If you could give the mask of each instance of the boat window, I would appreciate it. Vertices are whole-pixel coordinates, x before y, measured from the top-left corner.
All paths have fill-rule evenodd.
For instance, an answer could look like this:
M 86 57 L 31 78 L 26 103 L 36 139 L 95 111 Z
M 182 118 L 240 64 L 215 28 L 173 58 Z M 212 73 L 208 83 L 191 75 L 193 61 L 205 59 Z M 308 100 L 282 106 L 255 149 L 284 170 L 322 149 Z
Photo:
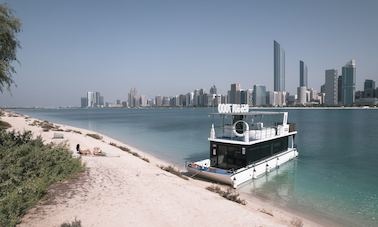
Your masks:
M 238 169 L 244 167 L 246 164 L 245 155 L 242 154 L 241 147 L 238 145 L 230 145 L 232 144 L 222 145 L 218 144 L 217 154 L 212 154 L 212 166 L 213 166 L 224 169 Z

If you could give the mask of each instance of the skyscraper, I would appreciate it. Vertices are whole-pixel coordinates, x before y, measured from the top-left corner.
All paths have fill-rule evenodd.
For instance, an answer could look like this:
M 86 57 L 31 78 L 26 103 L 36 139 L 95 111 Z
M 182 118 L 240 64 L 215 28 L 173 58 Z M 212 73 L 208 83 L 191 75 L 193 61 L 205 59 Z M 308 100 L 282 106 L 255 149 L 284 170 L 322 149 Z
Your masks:
M 344 66 L 342 68 L 342 82 L 343 94 L 342 92 L 343 98 L 343 105 L 352 105 L 355 101 L 355 95 L 356 67 L 355 60 L 353 59 Z
M 308 71 L 307 66 L 301 59 L 300 61 L 300 80 L 299 87 L 304 87 L 308 88 Z
M 140 102 L 138 95 L 137 97 L 137 92 L 136 88 L 131 88 L 129 93 L 128 96 L 128 101 L 129 107 L 133 108 L 135 107 L 139 107 L 139 100 Z
M 238 83 L 234 83 L 236 84 L 231 84 L 230 97 L 230 103 L 235 104 L 240 104 L 240 84 Z
M 162 96 L 156 96 L 155 99 L 155 105 L 159 107 L 162 106 L 163 99 Z
M 364 97 L 366 98 L 370 98 L 374 97 L 375 89 L 375 81 L 367 79 L 366 81 L 365 79 L 364 86 Z
M 284 49 L 281 48 L 279 43 L 274 40 L 274 91 L 285 91 L 285 54 Z
M 298 87 L 297 90 L 298 100 L 298 104 L 305 105 L 307 102 L 307 88 L 304 86 L 300 86 L 302 87 Z
M 240 93 L 240 104 L 244 104 L 253 105 L 253 100 L 252 102 L 253 94 L 252 89 L 249 89 L 245 90 L 241 90 Z
M 266 87 L 262 85 L 254 85 L 253 94 L 253 105 L 256 106 L 261 106 L 266 105 Z
M 340 76 L 342 75 L 338 76 L 338 94 L 337 96 L 338 104 L 342 104 L 343 99 L 342 92 L 343 92 L 342 85 L 342 76 Z
M 325 104 L 330 105 L 337 105 L 338 103 L 337 97 L 338 91 L 338 71 L 335 69 L 330 69 L 325 71 Z
M 217 89 L 215 85 L 213 85 L 210 89 L 210 94 L 217 94 Z
M 88 107 L 88 102 L 87 97 L 81 97 L 81 108 L 85 108 Z
M 374 80 L 366 79 L 364 83 L 364 90 L 371 89 L 375 89 L 375 82 Z

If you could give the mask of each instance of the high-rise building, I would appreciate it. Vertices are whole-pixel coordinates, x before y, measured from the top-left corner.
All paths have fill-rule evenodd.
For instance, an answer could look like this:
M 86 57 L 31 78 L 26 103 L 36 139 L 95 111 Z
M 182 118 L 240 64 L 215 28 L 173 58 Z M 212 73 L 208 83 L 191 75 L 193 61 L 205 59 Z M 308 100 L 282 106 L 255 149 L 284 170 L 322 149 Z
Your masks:
M 304 87 L 308 88 L 308 69 L 306 64 L 301 60 L 300 63 L 300 80 L 299 87 Z
M 364 91 L 368 89 L 375 89 L 375 82 L 374 80 L 366 79 L 364 83 Z
M 93 92 L 89 91 L 88 93 L 87 91 L 87 107 L 92 108 L 99 107 L 103 107 L 104 105 L 104 99 L 100 94 L 100 92 Z
M 136 88 L 131 88 L 129 93 L 128 96 L 128 104 L 130 108 L 139 107 L 139 97 L 138 97 Z
M 99 103 L 104 100 L 102 99 L 101 101 L 101 96 L 99 92 L 95 92 L 95 107 L 100 107 L 101 104 Z
M 337 87 L 338 85 L 337 92 L 338 90 L 337 95 L 338 104 L 341 105 L 342 103 L 343 98 L 342 79 L 342 75 L 340 75 L 339 77 L 338 75 L 338 78 Z
M 338 93 L 337 88 L 338 90 L 338 71 L 335 69 L 330 69 L 325 71 L 325 88 L 324 86 L 325 94 L 325 104 L 328 105 L 337 105 L 338 103 L 337 95 Z
M 162 106 L 163 100 L 162 96 L 156 96 L 155 99 L 155 105 L 159 107 Z
M 99 95 L 98 97 L 99 97 L 98 103 L 98 107 L 104 107 L 105 105 L 104 96 Z
M 375 97 L 374 92 L 375 94 L 375 82 L 376 81 L 372 80 L 367 79 L 366 81 L 365 79 L 364 86 L 364 97 L 367 98 L 371 98 Z
M 356 67 L 355 60 L 353 59 L 344 66 L 342 68 L 342 82 L 343 94 L 342 92 L 343 100 L 343 105 L 348 105 L 348 106 L 352 105 L 355 101 L 355 97 L 356 71 Z
M 95 92 L 87 92 L 87 105 L 88 103 L 87 107 L 92 108 L 90 107 L 95 107 L 96 100 L 94 99 L 96 99 Z
M 162 106 L 167 106 L 165 107 L 170 106 L 170 97 L 166 96 L 163 96 L 162 101 Z
M 204 105 L 204 100 L 205 102 L 204 97 L 205 91 L 203 89 L 199 89 L 198 104 L 198 106 L 203 107 Z
M 302 87 L 298 87 L 297 90 L 298 99 L 297 103 L 301 105 L 305 105 L 307 102 L 307 88 L 304 86 L 300 86 Z
M 253 105 L 256 106 L 262 106 L 266 105 L 266 87 L 262 85 L 254 85 L 253 92 Z
M 217 89 L 215 85 L 213 85 L 210 89 L 210 94 L 217 94 Z
M 325 93 L 325 84 L 323 84 L 322 86 L 321 84 L 320 91 L 321 93 Z
M 247 90 L 241 90 L 240 93 L 240 104 L 247 104 L 247 100 L 248 96 L 247 94 Z
M 213 106 L 215 106 L 215 107 L 222 103 L 222 95 L 218 94 L 215 94 L 214 97 L 213 102 Z
M 81 108 L 85 108 L 88 107 L 88 101 L 87 97 L 81 97 Z
M 272 91 L 266 91 L 266 104 L 270 106 L 273 106 L 274 102 L 274 92 Z
M 246 90 L 241 90 L 240 93 L 240 104 L 244 104 L 253 105 L 252 96 L 253 96 L 252 89 L 248 89 Z
M 274 40 L 274 91 L 285 91 L 285 53 L 284 49 L 282 49 L 279 43 Z
M 194 93 L 192 92 L 188 93 L 185 95 L 185 100 L 186 106 L 193 106 L 193 101 Z
M 240 92 L 241 88 L 240 90 L 240 84 L 238 83 L 234 83 L 236 84 L 231 84 L 230 97 L 230 103 L 235 104 L 240 104 Z
M 274 92 L 274 97 L 273 106 L 286 106 L 286 100 L 289 95 L 290 94 L 284 91 L 274 91 L 273 94 Z
M 141 95 L 139 99 L 140 106 L 142 107 L 146 107 L 147 105 L 147 97 L 143 95 Z

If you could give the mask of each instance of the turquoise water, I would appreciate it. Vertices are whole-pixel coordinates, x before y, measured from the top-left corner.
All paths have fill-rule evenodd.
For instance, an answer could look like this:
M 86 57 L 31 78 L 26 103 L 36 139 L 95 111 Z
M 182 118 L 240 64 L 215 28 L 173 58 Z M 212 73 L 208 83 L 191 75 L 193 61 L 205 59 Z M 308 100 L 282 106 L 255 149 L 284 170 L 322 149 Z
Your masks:
M 261 197 L 287 208 L 325 217 L 344 225 L 357 226 L 378 226 L 378 110 L 355 109 L 351 110 L 297 110 L 289 109 L 289 121 L 297 124 L 298 133 L 296 140 L 299 151 L 299 158 L 285 165 L 281 168 L 258 180 L 244 184 L 239 190 L 245 193 Z M 164 159 L 182 166 L 186 160 L 198 160 L 208 157 L 208 143 L 207 139 L 212 119 L 208 115 L 213 109 L 201 109 L 74 109 L 48 110 L 44 109 L 32 110 L 16 110 L 20 112 L 38 118 L 98 131 L 130 144 Z

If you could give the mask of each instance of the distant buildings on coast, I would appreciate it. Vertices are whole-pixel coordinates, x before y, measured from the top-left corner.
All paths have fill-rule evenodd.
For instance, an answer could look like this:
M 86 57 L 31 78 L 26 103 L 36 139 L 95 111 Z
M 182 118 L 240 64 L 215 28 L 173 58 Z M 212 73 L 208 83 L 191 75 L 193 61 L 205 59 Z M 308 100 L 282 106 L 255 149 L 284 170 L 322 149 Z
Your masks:
M 86 97 L 81 97 L 81 107 L 84 108 L 97 108 L 104 107 L 104 98 L 105 97 L 101 96 L 100 92 L 96 92 L 88 91 Z
M 356 91 L 356 63 L 354 59 L 345 64 L 341 69 L 341 76 L 337 69 L 329 69 L 325 70 L 325 83 L 321 86 L 320 92 L 308 86 L 308 68 L 303 60 L 299 60 L 299 84 L 296 94 L 291 94 L 285 90 L 285 51 L 278 42 L 273 40 L 273 66 L 274 70 L 273 77 L 274 82 L 273 87 L 273 91 L 268 91 L 265 85 L 255 85 L 251 88 L 242 89 L 240 83 L 234 83 L 230 85 L 230 90 L 225 94 L 219 94 L 215 85 L 211 86 L 208 92 L 202 88 L 174 96 L 157 96 L 150 98 L 139 94 L 136 88 L 131 88 L 125 101 L 118 100 L 114 103 L 104 102 L 104 97 L 98 92 L 87 92 L 87 96 L 81 98 L 81 108 L 122 107 L 132 108 L 147 107 L 212 107 L 222 103 L 245 104 L 252 106 L 271 106 L 275 107 L 292 106 L 342 106 L 365 105 L 378 105 L 378 88 L 375 87 L 375 80 L 365 80 L 363 91 Z

